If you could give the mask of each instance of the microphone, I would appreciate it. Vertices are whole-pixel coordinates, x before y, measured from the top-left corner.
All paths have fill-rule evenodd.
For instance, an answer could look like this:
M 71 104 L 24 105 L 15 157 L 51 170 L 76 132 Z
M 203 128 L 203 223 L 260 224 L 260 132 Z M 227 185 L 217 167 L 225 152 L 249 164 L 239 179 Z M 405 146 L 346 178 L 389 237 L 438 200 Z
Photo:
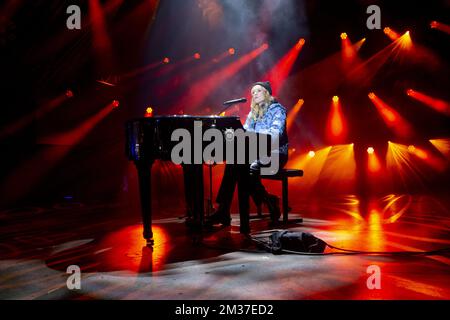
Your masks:
M 223 105 L 225 105 L 225 106 L 239 103 L 243 103 L 247 102 L 247 99 L 245 98 L 241 98 L 237 99 L 231 100 L 224 102 L 223 101 Z

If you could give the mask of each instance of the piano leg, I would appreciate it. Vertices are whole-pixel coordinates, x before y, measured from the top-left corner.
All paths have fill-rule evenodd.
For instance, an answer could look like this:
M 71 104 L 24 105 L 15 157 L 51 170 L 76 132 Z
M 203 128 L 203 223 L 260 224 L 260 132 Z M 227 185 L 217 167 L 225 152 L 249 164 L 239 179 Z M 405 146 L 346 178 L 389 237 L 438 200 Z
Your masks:
M 138 174 L 140 195 L 141 209 L 142 218 L 143 226 L 143 236 L 147 242 L 147 246 L 152 246 L 154 243 L 152 228 L 152 212 L 151 189 L 151 171 L 153 163 L 143 162 L 136 161 L 135 163 L 137 170 Z
M 250 233 L 249 210 L 249 198 L 250 194 L 249 190 L 250 186 L 250 182 L 249 169 L 247 165 L 239 165 L 238 186 L 239 214 L 240 212 L 240 233 L 246 234 Z
M 203 165 L 194 165 L 195 183 L 195 187 L 194 198 L 195 196 L 194 205 L 194 216 L 195 218 L 198 222 L 200 227 L 204 226 L 203 225 L 204 213 L 204 182 L 203 169 Z
M 203 165 L 198 165 L 193 164 L 189 165 L 184 165 L 183 168 L 185 184 L 186 205 L 192 216 L 188 217 L 187 224 L 193 231 L 201 231 L 203 225 L 204 213 L 204 193 L 203 170 Z

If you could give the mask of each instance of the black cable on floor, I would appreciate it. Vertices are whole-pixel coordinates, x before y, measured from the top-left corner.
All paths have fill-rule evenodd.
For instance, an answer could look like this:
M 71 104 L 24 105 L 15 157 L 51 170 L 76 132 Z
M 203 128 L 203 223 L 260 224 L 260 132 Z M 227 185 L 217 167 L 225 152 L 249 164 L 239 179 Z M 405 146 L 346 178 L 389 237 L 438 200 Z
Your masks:
M 315 253 L 295 251 L 284 249 L 281 250 L 281 253 L 289 253 L 293 254 L 314 256 L 335 255 L 387 255 L 410 256 L 418 256 L 422 255 L 426 256 L 431 255 L 441 255 L 450 254 L 450 247 L 447 247 L 435 250 L 427 251 L 369 251 L 353 250 L 337 247 L 330 244 L 324 241 L 326 245 L 331 249 L 337 250 L 342 252 Z M 270 252 L 271 250 L 270 246 L 268 246 L 266 242 L 257 239 L 256 235 L 271 233 L 281 231 L 279 230 L 269 230 L 250 235 L 251 239 L 255 242 L 263 246 Z

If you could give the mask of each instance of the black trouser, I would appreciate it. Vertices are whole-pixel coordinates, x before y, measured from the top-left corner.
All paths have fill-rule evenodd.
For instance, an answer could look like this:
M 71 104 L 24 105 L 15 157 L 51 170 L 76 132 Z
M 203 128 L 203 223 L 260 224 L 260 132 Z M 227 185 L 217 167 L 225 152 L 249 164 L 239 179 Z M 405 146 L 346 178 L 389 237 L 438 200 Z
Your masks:
M 225 168 L 224 174 L 216 200 L 217 203 L 221 205 L 221 209 L 229 214 L 234 192 L 236 186 L 239 178 L 243 171 L 241 170 L 246 170 L 250 171 L 249 165 L 233 165 L 227 164 Z M 266 199 L 268 194 L 261 181 L 260 175 L 252 171 L 251 173 L 245 176 L 249 179 L 248 187 L 249 194 L 257 205 L 261 204 Z M 280 156 L 280 162 L 279 169 L 283 168 L 287 161 L 287 156 Z

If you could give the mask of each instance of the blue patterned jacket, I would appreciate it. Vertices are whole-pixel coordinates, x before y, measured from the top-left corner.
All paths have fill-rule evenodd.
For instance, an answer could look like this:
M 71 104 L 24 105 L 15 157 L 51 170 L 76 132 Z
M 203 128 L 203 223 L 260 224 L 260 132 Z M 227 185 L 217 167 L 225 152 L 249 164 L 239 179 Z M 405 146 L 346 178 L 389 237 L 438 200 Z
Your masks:
M 279 139 L 279 148 L 280 156 L 288 156 L 288 138 L 286 130 L 286 109 L 279 103 L 275 101 L 268 108 L 266 112 L 262 118 L 256 121 L 251 118 L 251 110 L 249 113 L 245 122 L 244 127 L 245 130 L 260 133 L 266 134 L 270 134 L 273 138 L 278 135 Z

